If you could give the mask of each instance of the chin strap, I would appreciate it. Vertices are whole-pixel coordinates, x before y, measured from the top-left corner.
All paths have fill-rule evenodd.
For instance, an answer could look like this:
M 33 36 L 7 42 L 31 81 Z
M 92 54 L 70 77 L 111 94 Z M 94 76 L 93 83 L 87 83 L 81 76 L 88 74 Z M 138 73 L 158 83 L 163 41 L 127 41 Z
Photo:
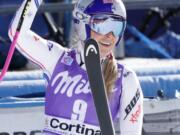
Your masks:
M 9 50 L 8 55 L 7 57 L 4 65 L 0 75 L 0 80 L 1 82 L 6 73 L 9 67 L 12 57 L 14 53 L 16 42 L 17 44 L 18 37 L 20 33 L 21 28 L 25 17 L 27 13 L 29 5 L 31 1 L 32 0 L 27 0 L 26 2 L 20 18 L 16 32 Z

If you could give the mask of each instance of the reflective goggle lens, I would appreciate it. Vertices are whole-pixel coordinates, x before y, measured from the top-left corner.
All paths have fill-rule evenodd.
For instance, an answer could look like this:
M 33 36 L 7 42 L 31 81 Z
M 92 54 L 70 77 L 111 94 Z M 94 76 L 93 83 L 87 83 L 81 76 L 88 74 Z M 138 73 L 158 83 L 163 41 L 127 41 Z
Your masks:
M 117 37 L 122 36 L 123 33 L 125 28 L 126 22 L 126 21 L 121 18 L 112 16 L 102 15 L 98 15 L 100 16 L 92 16 L 91 20 L 90 21 L 90 25 L 91 29 L 98 33 L 105 35 L 106 34 L 110 32 L 114 32 L 112 33 Z

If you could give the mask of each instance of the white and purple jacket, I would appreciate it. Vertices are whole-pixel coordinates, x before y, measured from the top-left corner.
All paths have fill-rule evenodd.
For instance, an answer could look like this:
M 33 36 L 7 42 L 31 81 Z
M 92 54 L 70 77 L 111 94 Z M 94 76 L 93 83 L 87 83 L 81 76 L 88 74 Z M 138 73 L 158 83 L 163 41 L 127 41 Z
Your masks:
M 85 67 L 82 63 L 81 54 L 77 49 L 68 49 L 61 46 L 57 43 L 50 41 L 44 39 L 36 34 L 30 30 L 31 26 L 38 8 L 42 1 L 43 0 L 32 0 L 29 6 L 30 6 L 22 26 L 19 37 L 17 42 L 16 47 L 22 54 L 32 61 L 40 66 L 48 77 L 47 78 L 48 82 L 46 94 L 45 111 L 45 123 L 44 134 L 49 135 L 100 135 L 101 133 L 93 100 Z M 118 65 L 118 78 L 116 81 L 109 103 L 113 121 L 119 120 L 120 126 L 121 135 L 141 135 L 143 114 L 143 96 L 140 85 L 135 73 L 133 71 L 122 65 L 117 63 Z M 9 29 L 9 36 L 12 41 L 23 8 L 26 0 L 23 3 L 17 12 L 15 16 Z

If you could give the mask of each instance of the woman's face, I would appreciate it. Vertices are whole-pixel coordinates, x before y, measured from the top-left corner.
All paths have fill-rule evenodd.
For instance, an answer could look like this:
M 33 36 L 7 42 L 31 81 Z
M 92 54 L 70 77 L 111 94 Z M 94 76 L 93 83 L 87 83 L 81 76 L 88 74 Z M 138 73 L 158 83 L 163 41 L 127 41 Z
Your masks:
M 118 39 L 118 38 L 114 36 L 112 32 L 110 32 L 105 35 L 100 34 L 92 30 L 91 31 L 91 38 L 95 39 L 98 43 L 100 52 L 100 57 L 103 58 L 107 56 L 113 49 L 115 46 Z

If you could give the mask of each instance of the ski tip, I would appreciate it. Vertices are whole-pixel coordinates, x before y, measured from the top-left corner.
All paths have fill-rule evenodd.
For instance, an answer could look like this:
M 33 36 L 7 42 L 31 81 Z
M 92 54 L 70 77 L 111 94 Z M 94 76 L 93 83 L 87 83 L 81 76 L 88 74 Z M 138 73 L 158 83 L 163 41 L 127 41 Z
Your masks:
M 97 40 L 95 40 L 91 38 L 85 41 L 85 43 L 84 53 L 85 57 L 88 57 L 90 55 L 99 55 L 99 50 L 98 43 L 95 41 Z

